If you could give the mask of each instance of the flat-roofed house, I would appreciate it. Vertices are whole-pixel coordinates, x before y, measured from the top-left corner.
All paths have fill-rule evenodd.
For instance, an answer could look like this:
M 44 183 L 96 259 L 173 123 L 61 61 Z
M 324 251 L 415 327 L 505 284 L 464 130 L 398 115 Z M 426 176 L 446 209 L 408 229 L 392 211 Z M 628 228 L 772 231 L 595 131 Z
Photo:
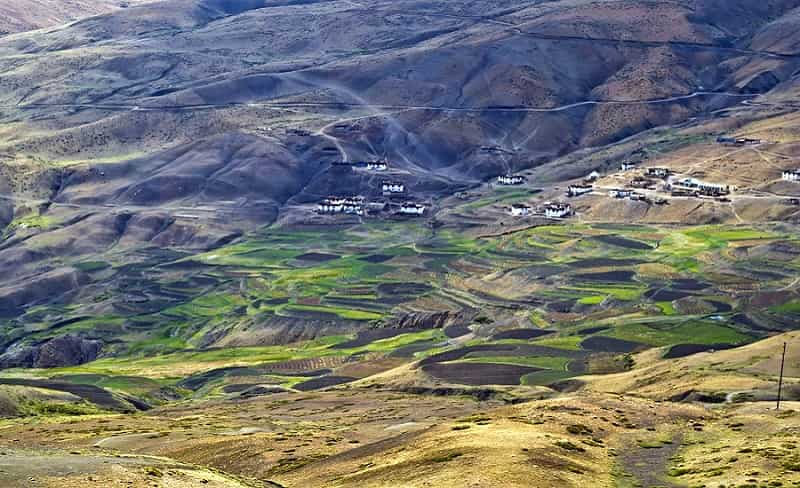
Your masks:
M 786 181 L 795 182 L 800 182 L 800 168 L 792 169 L 783 171 L 782 176 L 782 180 Z
M 647 176 L 659 178 L 665 178 L 669 176 L 671 172 L 668 168 L 660 167 L 650 167 L 652 168 L 647 168 L 646 173 Z
M 527 205 L 523 204 L 512 204 L 510 211 L 511 215 L 517 217 L 523 217 L 531 215 L 532 211 L 531 207 Z
M 423 215 L 425 210 L 425 206 L 416 203 L 406 202 L 401 205 L 399 212 L 405 215 L 412 215 L 419 216 Z
M 385 194 L 399 194 L 405 192 L 405 186 L 403 183 L 395 181 L 384 181 L 382 184 L 382 192 Z
M 518 175 L 513 175 L 510 174 L 506 175 L 498 176 L 497 181 L 500 185 L 504 185 L 508 186 L 513 185 L 522 185 L 525 181 L 525 177 Z
M 634 191 L 630 189 L 613 189 L 609 191 L 609 195 L 611 198 L 622 199 L 631 197 L 634 193 Z
M 558 219 L 567 217 L 572 214 L 572 209 L 571 205 L 564 203 L 557 202 L 555 203 L 547 203 L 544 208 L 544 213 L 547 218 L 551 218 Z
M 567 196 L 572 197 L 577 197 L 589 193 L 593 191 L 593 185 L 570 185 L 567 190 Z

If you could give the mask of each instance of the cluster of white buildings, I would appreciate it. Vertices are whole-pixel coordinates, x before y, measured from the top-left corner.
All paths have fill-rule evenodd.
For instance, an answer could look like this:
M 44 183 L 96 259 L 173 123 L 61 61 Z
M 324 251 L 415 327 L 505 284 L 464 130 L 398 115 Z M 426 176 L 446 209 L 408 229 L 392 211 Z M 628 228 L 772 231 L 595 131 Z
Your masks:
M 347 197 L 331 196 L 319 203 L 317 209 L 319 213 L 330 214 L 334 214 L 341 213 L 357 215 L 364 215 L 364 198 L 359 196 L 357 197 Z
M 693 190 L 700 194 L 710 196 L 719 196 L 728 195 L 730 192 L 730 186 L 722 184 L 704 182 L 693 178 L 687 177 L 670 182 L 670 187 L 685 190 Z

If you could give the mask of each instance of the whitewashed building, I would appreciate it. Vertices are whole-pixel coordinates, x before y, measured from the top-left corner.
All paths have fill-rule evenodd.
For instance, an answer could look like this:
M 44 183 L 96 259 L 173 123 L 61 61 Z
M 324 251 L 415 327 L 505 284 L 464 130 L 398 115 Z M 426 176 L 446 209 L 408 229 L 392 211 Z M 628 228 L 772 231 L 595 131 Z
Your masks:
M 609 191 L 609 195 L 611 198 L 622 199 L 631 197 L 634 193 L 634 191 L 629 189 L 613 189 Z
M 405 186 L 403 183 L 394 181 L 384 181 L 382 184 L 382 192 L 385 194 L 399 194 L 405 192 Z
M 527 205 L 523 204 L 512 204 L 510 211 L 511 215 L 517 217 L 523 217 L 531 215 L 532 211 L 531 207 Z
M 317 204 L 317 212 L 325 214 L 335 214 L 342 213 L 358 215 L 364 215 L 364 198 L 359 196 L 355 197 L 346 197 L 332 196 Z
M 665 178 L 669 176 L 671 172 L 668 168 L 660 167 L 650 167 L 652 168 L 647 168 L 646 173 L 647 176 L 659 178 Z
M 371 171 L 380 172 L 388 170 L 388 163 L 385 161 L 370 161 L 366 163 L 366 170 Z
M 497 182 L 502 185 L 520 185 L 525 182 L 525 178 L 519 175 L 503 175 L 497 178 Z
M 425 210 L 425 206 L 419 204 L 413 203 L 407 203 L 402 204 L 399 210 L 401 214 L 419 216 L 423 215 Z
M 800 168 L 796 169 L 788 170 L 782 172 L 782 180 L 786 181 L 795 182 L 800 182 Z
M 567 190 L 567 195 L 570 197 L 575 197 L 589 193 L 593 191 L 593 185 L 570 185 Z
M 621 171 L 628 171 L 633 169 L 636 167 L 636 163 L 625 161 L 620 166 Z
M 556 219 L 568 217 L 572 214 L 572 210 L 571 205 L 564 203 L 549 203 L 545 205 L 544 210 L 545 216 L 548 218 L 554 218 Z

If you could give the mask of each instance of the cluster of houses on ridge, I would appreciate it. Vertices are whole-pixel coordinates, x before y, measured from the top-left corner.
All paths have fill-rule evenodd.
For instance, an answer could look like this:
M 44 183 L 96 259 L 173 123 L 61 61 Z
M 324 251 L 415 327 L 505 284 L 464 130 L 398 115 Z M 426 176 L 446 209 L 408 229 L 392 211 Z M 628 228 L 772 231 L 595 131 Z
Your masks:
M 317 203 L 317 213 L 330 215 L 341 214 L 356 215 L 360 216 L 377 213 L 391 208 L 395 209 L 395 214 L 410 216 L 421 216 L 425 214 L 426 206 L 416 202 L 403 200 L 398 205 L 387 202 L 369 202 L 362 196 L 330 196 Z M 333 166 L 345 167 L 373 172 L 385 172 L 389 167 L 387 159 L 358 162 L 334 162 Z M 406 195 L 406 187 L 403 182 L 394 180 L 382 180 L 381 185 L 381 194 L 385 197 L 402 197 Z
M 536 210 L 530 205 L 519 203 L 512 204 L 509 210 L 510 215 L 517 217 L 526 217 L 536 215 L 542 215 L 547 218 L 554 219 L 562 219 L 571 216 L 574 212 L 570 204 L 561 202 L 546 202 Z M 498 177 L 496 181 L 498 185 L 507 186 L 516 186 L 524 184 L 526 180 L 523 176 L 519 175 L 506 174 Z M 588 190 L 591 191 L 590 185 Z
M 561 219 L 566 218 L 574 214 L 574 212 L 570 204 L 561 202 L 546 202 L 536 211 L 530 205 L 524 204 L 512 204 L 510 208 L 510 214 L 515 217 L 526 217 L 534 215 L 543 215 L 547 218 L 554 219 Z

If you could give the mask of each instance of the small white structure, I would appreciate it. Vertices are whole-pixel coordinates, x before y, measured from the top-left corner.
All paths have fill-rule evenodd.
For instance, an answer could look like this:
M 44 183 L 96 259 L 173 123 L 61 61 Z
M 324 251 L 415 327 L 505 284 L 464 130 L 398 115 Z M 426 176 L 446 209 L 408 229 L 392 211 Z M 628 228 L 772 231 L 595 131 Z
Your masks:
M 317 211 L 324 214 L 333 214 L 342 213 L 358 215 L 364 215 L 364 198 L 359 196 L 355 197 L 349 197 L 331 196 L 318 204 Z
M 652 168 L 647 168 L 646 173 L 647 176 L 659 178 L 665 178 L 670 175 L 670 171 L 668 168 L 660 167 L 650 167 Z
M 545 205 L 544 210 L 545 216 L 548 218 L 558 219 L 567 217 L 572 214 L 572 210 L 571 205 L 564 203 L 557 202 L 555 203 L 549 203 Z
M 597 181 L 600 177 L 600 175 L 597 171 L 593 171 L 587 175 L 584 179 L 584 181 L 589 182 L 593 182 Z
M 425 210 L 425 206 L 419 204 L 413 203 L 407 203 L 402 204 L 399 211 L 401 214 L 408 215 L 412 215 L 419 216 L 423 215 Z
M 575 197 L 592 192 L 593 190 L 593 185 L 570 185 L 567 190 L 567 195 L 570 197 Z
M 402 182 L 388 181 L 384 181 L 382 184 L 382 192 L 385 194 L 399 194 L 405 192 L 405 186 Z
M 715 196 L 726 195 L 730 193 L 730 186 L 721 184 L 704 182 L 693 178 L 682 178 L 673 183 L 672 186 L 681 189 L 695 189 L 700 193 L 709 196 Z
M 498 177 L 497 182 L 501 185 L 520 185 L 525 182 L 525 178 L 519 175 L 512 175 L 508 174 L 510 175 L 505 175 Z
M 797 169 L 787 170 L 782 173 L 782 180 L 786 181 L 795 182 L 800 182 L 800 168 Z
M 631 197 L 634 193 L 634 191 L 629 189 L 613 189 L 609 191 L 609 195 L 611 198 L 622 199 Z
M 370 161 L 366 163 L 366 170 L 371 171 L 380 172 L 388 170 L 388 163 L 385 161 Z
M 636 167 L 636 163 L 635 163 L 628 161 L 624 161 L 620 166 L 621 171 L 628 171 L 633 169 Z
M 532 211 L 531 207 L 527 205 L 523 204 L 512 204 L 510 212 L 512 216 L 519 217 L 523 217 L 531 215 Z

